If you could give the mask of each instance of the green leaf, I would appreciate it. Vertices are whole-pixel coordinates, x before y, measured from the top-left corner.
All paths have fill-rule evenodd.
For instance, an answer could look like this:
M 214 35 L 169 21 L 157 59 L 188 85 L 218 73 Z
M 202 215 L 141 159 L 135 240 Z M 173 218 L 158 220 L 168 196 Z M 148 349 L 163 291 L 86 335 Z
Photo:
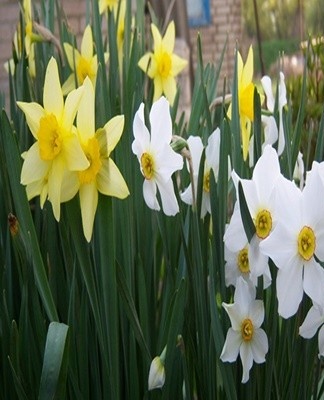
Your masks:
M 238 184 L 239 196 L 239 201 L 241 216 L 245 232 L 249 242 L 250 242 L 256 231 L 255 226 L 251 217 L 246 201 L 244 194 L 243 188 L 241 183 L 240 180 Z
M 67 355 L 68 333 L 68 326 L 62 323 L 52 322 L 49 326 L 48 330 L 41 377 L 39 395 L 39 400 L 59 400 L 65 398 L 65 392 L 67 373 L 68 358 Z

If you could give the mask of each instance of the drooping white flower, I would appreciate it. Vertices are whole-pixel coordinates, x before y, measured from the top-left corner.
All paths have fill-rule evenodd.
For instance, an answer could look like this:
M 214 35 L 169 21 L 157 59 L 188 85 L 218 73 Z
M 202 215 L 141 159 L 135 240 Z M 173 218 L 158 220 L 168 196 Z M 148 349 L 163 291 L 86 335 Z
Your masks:
M 276 220 L 275 201 L 275 190 L 278 179 L 281 177 L 278 156 L 275 150 L 268 144 L 255 166 L 251 180 L 244 179 L 240 179 L 235 172 L 231 173 L 237 192 L 237 198 L 239 198 L 238 186 L 238 182 L 241 182 L 244 194 L 250 214 L 255 226 L 256 232 L 250 243 L 249 251 L 249 255 L 251 275 L 256 278 L 264 274 L 267 278 L 264 283 L 268 282 L 271 277 L 268 265 L 268 256 L 260 251 L 259 244 L 269 235 L 272 230 Z M 244 229 L 239 205 L 237 202 L 228 228 L 225 233 L 224 238 L 227 247 L 233 252 L 238 252 L 246 246 L 247 238 Z
M 284 75 L 281 71 L 279 75 L 278 96 L 278 101 L 279 123 L 279 131 L 277 128 L 278 136 L 278 155 L 281 155 L 284 149 L 285 143 L 283 123 L 283 109 L 287 102 L 286 92 L 285 79 Z M 275 97 L 272 88 L 272 82 L 270 76 L 265 76 L 260 80 L 266 95 L 266 102 L 268 110 L 273 113 L 275 106 Z M 266 116 L 261 119 L 266 125 L 268 129 L 268 134 L 272 139 L 275 135 L 275 128 L 272 121 L 268 120 L 269 117 Z M 270 128 L 272 132 L 269 132 Z
M 210 196 L 210 173 L 212 169 L 216 182 L 218 177 L 219 163 L 220 139 L 220 131 L 217 127 L 216 130 L 209 136 L 206 148 L 206 155 L 203 176 L 203 188 L 201 210 L 201 218 L 204 218 L 207 213 L 211 213 Z M 194 186 L 195 190 L 195 196 L 197 199 L 197 189 L 200 162 L 203 149 L 203 145 L 200 137 L 195 136 L 190 136 L 187 141 L 192 158 Z M 193 205 L 192 183 L 190 184 L 186 190 L 181 194 L 181 199 L 187 204 Z
M 277 211 L 278 221 L 272 232 L 260 245 L 261 251 L 270 256 L 279 269 L 276 283 L 277 287 L 278 307 L 279 314 L 284 318 L 288 318 L 296 313 L 304 292 L 316 303 L 320 303 L 323 296 L 324 278 L 324 271 L 316 259 L 324 260 L 324 218 L 323 187 L 319 177 L 318 164 L 313 163 L 312 171 L 308 174 L 305 187 L 302 192 L 292 181 L 281 180 L 277 190 Z
M 313 337 L 316 333 L 319 328 L 318 337 L 318 342 L 319 356 L 324 356 L 324 309 L 323 305 L 313 303 L 313 305 L 310 310 L 309 310 L 303 323 L 299 329 L 299 334 L 304 338 L 308 339 Z
M 181 155 L 176 153 L 170 146 L 172 135 L 172 124 L 168 101 L 162 96 L 159 100 L 153 103 L 149 118 L 150 120 L 151 134 L 145 124 L 144 115 L 144 104 L 142 103 L 135 115 L 133 125 L 134 140 L 132 144 L 132 151 L 137 157 L 140 164 L 142 174 L 145 178 L 143 186 L 143 193 L 144 199 L 148 207 L 155 210 L 160 210 L 160 206 L 157 199 L 157 189 L 159 190 L 161 198 L 163 211 L 167 215 L 174 215 L 180 210 L 175 196 L 172 178 L 172 174 L 183 167 L 183 160 Z
M 220 357 L 223 362 L 234 362 L 240 354 L 243 370 L 242 383 L 246 383 L 249 379 L 249 372 L 252 367 L 254 360 L 257 364 L 265 362 L 265 356 L 268 351 L 268 340 L 265 331 L 260 328 L 264 318 L 264 305 L 262 300 L 255 300 L 255 288 L 250 286 L 241 276 L 238 280 L 234 296 L 234 303 L 230 304 L 222 303 L 231 321 L 231 328 L 228 330 L 224 346 Z

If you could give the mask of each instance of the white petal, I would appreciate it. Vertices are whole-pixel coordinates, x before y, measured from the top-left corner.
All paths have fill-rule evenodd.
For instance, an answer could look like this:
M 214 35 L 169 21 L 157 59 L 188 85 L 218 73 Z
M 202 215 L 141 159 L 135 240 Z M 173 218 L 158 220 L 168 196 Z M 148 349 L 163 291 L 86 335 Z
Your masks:
M 181 194 L 180 192 L 180 196 L 183 202 L 189 205 L 192 205 L 193 201 L 192 189 L 192 185 L 190 183 L 189 185 Z
M 263 322 L 264 320 L 264 313 L 265 315 L 264 309 L 264 305 L 262 300 L 256 300 L 252 302 L 251 303 L 249 313 L 250 319 L 252 320 L 254 328 L 259 328 Z
M 235 331 L 231 328 L 229 328 L 223 348 L 221 353 L 220 358 L 223 362 L 232 362 L 236 361 L 242 341 L 241 333 Z
M 249 261 L 251 274 L 256 277 L 259 277 L 264 274 L 268 271 L 268 256 L 262 253 L 259 246 L 262 240 L 260 239 L 255 235 L 254 235 L 250 243 L 249 250 Z
M 252 367 L 253 363 L 253 356 L 250 344 L 246 342 L 242 342 L 240 349 L 240 356 L 243 368 L 243 370 L 242 383 L 246 383 L 249 379 L 249 372 Z
M 320 308 L 313 305 L 309 311 L 308 312 L 303 323 L 302 324 L 299 329 L 299 335 L 307 339 L 312 338 L 316 333 L 316 332 L 321 325 L 323 325 L 324 321 L 324 316 Z
M 268 144 L 273 145 L 278 139 L 279 134 L 277 125 L 274 117 L 272 116 L 268 116 L 262 115 L 261 118 L 262 122 L 264 125 L 264 142 L 262 147 L 264 147 Z
M 218 175 L 219 163 L 220 141 L 220 132 L 219 128 L 215 128 L 217 129 L 210 135 L 208 139 L 208 143 L 206 149 L 206 162 L 209 167 L 213 169 L 215 176 L 216 181 L 217 181 Z
M 150 144 L 150 134 L 145 124 L 144 119 L 144 104 L 142 103 L 139 108 L 135 115 L 133 123 L 133 133 L 135 139 L 132 144 L 132 150 L 134 154 L 140 158 L 143 153 L 149 148 Z
M 272 88 L 272 84 L 271 80 L 269 76 L 265 76 L 261 78 L 261 82 L 262 86 L 267 98 L 267 107 L 269 111 L 273 112 L 274 110 L 275 100 L 273 94 Z
M 152 146 L 157 149 L 161 144 L 166 143 L 170 144 L 172 136 L 172 123 L 170 114 L 169 103 L 163 95 L 159 100 L 153 103 L 150 113 L 151 137 Z
M 276 283 L 278 302 L 278 311 L 280 315 L 284 318 L 289 318 L 297 312 L 298 308 L 303 296 L 303 284 L 302 277 L 303 269 L 298 258 L 297 258 L 292 262 L 285 268 L 278 271 Z
M 318 343 L 319 351 L 319 355 L 324 356 L 324 330 L 323 325 L 319 332 L 318 337 Z
M 238 203 L 236 203 L 232 217 L 230 222 L 225 232 L 224 237 L 224 241 L 226 246 L 233 252 L 237 252 L 244 248 L 247 242 L 247 238 L 244 229 L 239 208 Z
M 268 339 L 266 333 L 261 329 L 256 329 L 254 332 L 252 341 L 251 342 L 251 347 L 253 358 L 256 363 L 261 363 L 265 362 L 265 355 L 267 354 L 268 350 Z
M 249 315 L 250 304 L 254 301 L 256 293 L 255 288 L 250 286 L 242 277 L 239 277 L 237 282 L 235 291 L 234 296 L 234 303 L 238 305 L 241 311 L 241 320 L 245 318 Z
M 241 331 L 241 325 L 242 321 L 247 315 L 248 308 L 247 306 L 244 314 L 243 314 L 240 306 L 241 305 L 236 302 L 231 304 L 222 303 L 223 308 L 224 308 L 228 315 L 230 319 L 232 328 L 236 331 L 239 332 Z M 237 281 L 239 281 L 239 277 Z
M 177 213 L 179 212 L 179 208 L 176 196 L 175 195 L 174 191 L 173 182 L 170 178 L 168 182 L 158 181 L 156 182 L 161 196 L 162 206 L 164 213 L 169 216 L 173 216 Z
M 192 163 L 194 174 L 198 176 L 201 157 L 203 150 L 203 144 L 201 138 L 198 136 L 190 136 L 187 140 L 188 145 L 190 152 L 192 160 Z M 187 164 L 188 169 L 189 171 L 188 162 Z
M 319 304 L 323 302 L 324 275 L 324 269 L 312 258 L 304 267 L 304 276 L 303 285 L 305 293 L 315 302 Z
M 143 193 L 144 199 L 148 207 L 154 210 L 155 210 L 159 211 L 160 209 L 156 196 L 156 191 L 157 189 L 156 184 L 153 180 L 149 180 L 145 179 L 143 185 Z
M 183 165 L 183 160 L 182 156 L 174 151 L 169 144 L 165 143 L 159 146 L 161 146 L 159 153 L 156 153 L 155 162 L 156 163 L 155 167 L 158 178 L 161 182 L 163 180 L 168 181 L 173 173 L 178 170 L 182 169 Z

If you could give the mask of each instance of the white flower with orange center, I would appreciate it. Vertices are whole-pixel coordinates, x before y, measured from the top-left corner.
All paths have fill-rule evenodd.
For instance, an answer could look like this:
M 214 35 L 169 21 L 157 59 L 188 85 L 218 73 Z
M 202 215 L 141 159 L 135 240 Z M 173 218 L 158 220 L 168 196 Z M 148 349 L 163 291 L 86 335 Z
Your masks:
M 123 177 L 118 168 L 112 159 L 111 154 L 121 137 L 124 126 L 124 115 L 119 115 L 114 117 L 106 123 L 102 129 L 95 130 L 95 97 L 93 85 L 88 77 L 84 81 L 84 91 L 77 116 L 77 130 L 81 145 L 89 163 L 88 168 L 78 172 L 79 182 L 80 186 L 79 191 L 83 229 L 87 241 L 91 240 L 95 215 L 98 202 L 98 192 L 108 196 L 112 196 L 122 199 L 126 198 L 129 194 L 128 188 Z
M 157 189 L 159 190 L 161 198 L 163 211 L 167 215 L 175 215 L 179 210 L 178 203 L 174 191 L 172 175 L 175 171 L 182 169 L 183 165 L 183 160 L 181 155 L 176 153 L 171 147 L 170 143 L 172 136 L 172 123 L 170 114 L 169 103 L 163 96 L 157 102 L 153 103 L 150 113 L 150 118 L 151 134 L 145 124 L 144 115 L 144 104 L 142 103 L 135 115 L 133 125 L 134 140 L 132 144 L 132 151 L 137 156 L 141 169 L 142 174 L 145 178 L 143 186 L 143 193 L 144 199 L 148 207 L 155 210 L 160 210 L 160 206 L 157 199 Z
M 255 300 L 255 288 L 250 286 L 241 276 L 237 281 L 234 297 L 234 303 L 230 304 L 222 303 L 231 321 L 231 328 L 229 328 L 220 358 L 224 362 L 235 362 L 239 354 L 240 356 L 243 368 L 242 383 L 246 383 L 249 379 L 249 372 L 252 367 L 254 360 L 257 364 L 265 362 L 265 356 L 268 351 L 268 340 L 265 332 L 261 328 L 264 318 L 264 305 L 262 300 Z
M 279 313 L 282 317 L 287 318 L 295 314 L 303 297 L 303 291 L 315 302 L 320 304 L 323 298 L 324 276 L 324 271 L 317 259 L 324 260 L 324 217 L 323 186 L 319 176 L 318 164 L 313 163 L 312 171 L 308 174 L 303 192 L 297 187 L 293 181 L 281 180 L 277 190 L 277 209 L 278 221 L 273 231 L 260 245 L 261 251 L 272 258 L 279 270 L 277 276 L 277 292 Z
M 281 177 L 278 156 L 275 150 L 270 145 L 266 146 L 262 155 L 256 164 L 251 180 L 241 179 L 233 171 L 232 175 L 237 193 L 237 197 L 239 197 L 238 188 L 238 182 L 241 182 L 246 201 L 250 214 L 255 226 L 255 234 L 250 243 L 251 275 L 256 278 L 262 275 L 266 275 L 267 279 L 271 279 L 268 263 L 268 256 L 260 252 L 259 245 L 263 240 L 269 236 L 275 224 L 276 219 L 275 200 L 275 191 L 278 180 Z M 235 208 L 229 225 L 224 236 L 224 241 L 231 252 L 239 252 L 246 244 L 247 238 L 244 229 L 239 204 Z
M 60 203 L 69 200 L 77 193 L 78 187 L 76 172 L 87 168 L 89 164 L 80 144 L 73 124 L 82 95 L 83 87 L 72 91 L 67 97 L 64 104 L 63 94 L 60 83 L 57 64 L 55 59 L 51 58 L 48 64 L 46 72 L 43 95 L 43 107 L 36 103 L 16 102 L 20 109 L 24 112 L 27 123 L 36 141 L 24 155 L 24 161 L 21 174 L 21 183 L 27 186 L 27 192 L 29 200 L 36 195 L 41 195 L 42 204 L 47 197 L 52 204 L 54 215 L 57 221 L 60 219 Z M 68 190 L 63 190 L 63 184 Z

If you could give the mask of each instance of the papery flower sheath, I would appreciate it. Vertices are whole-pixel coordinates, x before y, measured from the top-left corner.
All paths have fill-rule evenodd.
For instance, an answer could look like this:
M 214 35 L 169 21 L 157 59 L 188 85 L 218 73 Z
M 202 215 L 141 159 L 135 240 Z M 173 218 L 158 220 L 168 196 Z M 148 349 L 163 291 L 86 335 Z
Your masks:
M 257 364 L 265 362 L 265 356 L 268 351 L 268 341 L 266 333 L 261 328 L 264 318 L 264 305 L 262 300 L 255 300 L 255 288 L 251 286 L 241 277 L 239 277 L 236 286 L 234 297 L 234 303 L 230 304 L 222 303 L 231 321 L 231 328 L 229 328 L 220 358 L 224 362 L 235 362 L 239 354 L 240 356 L 243 368 L 242 383 L 246 383 L 249 379 L 249 372 L 252 367 L 254 360 Z
M 83 87 L 73 91 L 67 96 L 65 104 L 60 83 L 57 64 L 55 59 L 51 58 L 47 67 L 43 95 L 43 107 L 37 103 L 16 102 L 20 109 L 24 112 L 27 123 L 36 141 L 24 155 L 24 161 L 21 174 L 21 183 L 30 187 L 27 192 L 29 198 L 41 194 L 43 203 L 46 197 L 51 201 L 56 220 L 60 220 L 60 202 L 70 200 L 76 193 L 78 189 L 78 180 L 75 171 L 84 170 L 89 166 L 89 162 L 84 153 L 75 131 L 73 124 L 82 94 Z M 62 191 L 63 179 L 69 191 Z
M 81 44 L 81 50 L 80 52 L 69 43 L 65 43 L 63 44 L 69 66 L 71 68 L 72 72 L 68 78 L 63 84 L 62 89 L 64 94 L 68 94 L 72 90 L 82 85 L 86 77 L 89 77 L 95 87 L 98 67 L 97 55 L 93 51 L 94 46 L 91 26 L 88 24 L 84 31 Z M 108 59 L 108 53 L 104 53 L 105 61 L 106 63 Z
M 179 210 L 178 203 L 174 191 L 172 175 L 175 171 L 182 169 L 183 165 L 183 160 L 180 154 L 178 154 L 172 149 L 170 144 L 172 136 L 172 124 L 169 107 L 169 103 L 165 97 L 161 97 L 157 102 L 153 103 L 150 113 L 150 118 L 151 134 L 145 124 L 144 115 L 144 104 L 142 103 L 135 115 L 133 125 L 134 140 L 132 144 L 132 151 L 137 157 L 144 177 L 143 192 L 144 199 L 148 207 L 155 210 L 160 210 L 160 206 L 157 197 L 157 189 L 159 190 L 161 198 L 163 211 L 167 215 L 171 216 L 176 214 Z
M 172 106 L 176 93 L 176 82 L 175 77 L 188 65 L 186 60 L 174 54 L 175 34 L 175 26 L 173 21 L 171 21 L 168 26 L 164 36 L 162 37 L 157 27 L 153 24 L 151 24 L 151 29 L 154 42 L 153 48 L 153 52 L 146 53 L 139 61 L 138 65 L 150 78 L 154 80 L 154 93 L 153 102 L 158 99 L 164 94 Z
M 98 192 L 108 196 L 112 196 L 123 199 L 129 195 L 128 188 L 125 181 L 118 168 L 110 156 L 115 147 L 119 141 L 123 131 L 124 125 L 124 115 L 115 116 L 107 122 L 104 127 L 95 131 L 95 97 L 93 85 L 88 77 L 84 80 L 84 92 L 81 100 L 77 117 L 77 131 L 81 145 L 86 156 L 89 161 L 89 165 L 87 169 L 78 172 L 78 176 L 80 185 L 79 191 L 81 210 L 83 229 L 87 241 L 90 241 L 92 234 L 94 221 L 98 200 Z

